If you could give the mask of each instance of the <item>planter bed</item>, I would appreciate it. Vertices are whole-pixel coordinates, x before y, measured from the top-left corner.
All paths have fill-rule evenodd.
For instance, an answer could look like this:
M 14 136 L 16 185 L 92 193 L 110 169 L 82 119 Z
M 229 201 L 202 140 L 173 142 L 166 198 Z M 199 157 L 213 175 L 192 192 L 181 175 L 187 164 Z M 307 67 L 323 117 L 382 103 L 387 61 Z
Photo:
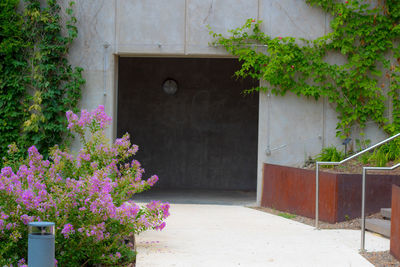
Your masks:
M 311 218 L 315 218 L 315 170 L 311 170 L 277 165 L 269 164 L 264 164 L 263 173 L 263 189 L 262 193 L 261 206 L 268 207 L 287 212 L 300 215 Z M 334 223 L 343 221 L 361 216 L 361 194 L 362 178 L 361 174 L 351 174 L 320 171 L 319 176 L 319 218 L 323 221 Z M 368 174 L 366 180 L 366 215 L 379 212 L 381 208 L 391 206 L 391 189 L 392 184 L 400 185 L 400 175 L 373 174 Z

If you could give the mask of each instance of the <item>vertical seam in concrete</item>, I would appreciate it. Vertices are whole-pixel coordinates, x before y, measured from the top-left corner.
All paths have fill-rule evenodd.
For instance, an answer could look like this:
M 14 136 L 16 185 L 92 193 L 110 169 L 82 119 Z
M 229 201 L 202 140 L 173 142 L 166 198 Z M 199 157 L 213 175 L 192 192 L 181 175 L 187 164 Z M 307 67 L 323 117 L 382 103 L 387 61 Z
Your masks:
M 267 28 L 268 32 L 271 36 L 272 32 L 272 30 L 270 24 L 271 26 L 271 19 L 272 21 L 271 15 L 272 5 L 272 1 L 270 1 L 270 8 L 268 12 L 268 23 Z
M 104 44 L 103 49 L 103 105 L 106 109 L 107 89 L 107 53 L 107 44 Z
M 326 107 L 327 109 L 326 102 L 326 97 L 323 97 L 322 118 L 322 140 L 321 144 L 322 148 L 321 149 L 325 147 L 326 133 Z M 324 36 L 326 35 L 327 29 L 327 14 L 325 11 L 324 28 Z
M 257 7 L 257 22 L 260 18 L 260 0 L 258 0 Z
M 114 33 L 113 48 L 114 56 L 113 65 L 112 67 L 114 71 L 113 72 L 111 68 L 111 73 L 113 73 L 112 78 L 112 88 L 113 86 L 112 95 L 112 107 L 113 105 L 112 112 L 113 123 L 112 128 L 113 126 L 112 135 L 112 140 L 114 140 L 117 136 L 117 124 L 118 116 L 117 118 L 118 104 L 118 82 L 117 78 L 118 70 L 118 58 L 117 53 L 118 55 L 117 38 L 117 14 L 118 0 L 114 0 Z
M 267 133 L 266 131 L 267 139 L 267 147 L 268 153 L 270 152 L 271 140 L 270 118 L 272 109 L 271 107 L 272 103 L 271 95 L 270 91 L 268 91 L 267 96 Z M 268 13 L 268 26 L 267 28 L 270 35 L 272 30 L 270 27 L 271 23 L 271 12 L 273 3 L 270 0 L 270 9 Z
M 259 107 L 258 116 L 258 137 L 257 144 L 258 142 L 257 149 L 257 173 L 256 180 L 257 178 L 256 198 L 256 202 L 257 206 L 261 206 L 262 183 L 261 180 L 260 175 L 260 171 L 261 165 L 263 161 L 261 156 L 260 155 L 260 150 L 264 150 L 262 148 L 262 144 L 261 139 L 262 141 L 261 131 L 262 127 L 261 126 L 261 120 L 262 114 L 261 116 L 262 99 L 261 92 L 259 92 L 259 104 L 258 109 Z M 262 81 L 260 78 L 259 83 L 260 88 L 262 85 Z M 263 174 L 263 169 L 262 172 Z M 261 176 L 263 175 L 262 173 Z
M 270 106 L 271 101 L 270 100 L 270 93 L 260 92 L 259 103 L 259 121 L 258 125 L 259 129 L 258 142 L 258 155 L 257 178 L 257 205 L 260 205 L 262 197 L 263 192 L 264 161 L 269 161 L 265 157 L 266 153 L 270 148 L 270 131 L 268 119 L 271 111 Z M 262 116 L 262 113 L 260 109 L 261 105 L 262 106 L 266 107 L 267 125 L 266 130 L 267 142 L 266 140 L 267 150 L 264 145 L 263 138 L 261 131 L 262 129 L 261 124 L 265 122 L 265 116 Z M 261 81 L 259 85 L 263 85 L 265 81 Z M 265 97 L 261 97 L 261 94 L 264 94 Z M 261 116 L 264 120 L 264 121 L 261 121 Z
M 113 74 L 114 79 L 113 84 L 114 84 L 113 97 L 113 116 L 114 120 L 113 125 L 113 133 L 112 140 L 115 140 L 117 137 L 118 114 L 118 77 L 119 63 L 119 59 L 118 55 L 115 54 L 114 57 L 114 76 Z
M 187 32 L 188 28 L 187 21 L 187 12 L 188 14 L 187 5 L 188 7 L 187 2 L 189 0 L 185 0 L 184 8 L 185 8 L 184 25 L 184 55 L 187 55 Z
M 118 11 L 117 13 L 118 5 L 118 0 L 115 0 L 114 3 L 115 3 L 114 8 L 114 53 L 117 54 L 118 54 L 119 48 L 118 49 L 117 38 L 117 28 L 118 30 L 117 23 L 117 17 Z
M 393 100 L 392 102 L 393 98 L 391 97 L 389 97 L 388 93 L 390 90 L 390 77 L 388 83 L 387 89 L 388 87 L 388 90 L 386 94 L 387 96 L 388 94 L 388 112 L 389 122 L 392 123 L 393 123 Z M 394 58 L 393 49 L 391 52 L 391 58 Z
M 322 148 L 326 147 L 325 146 L 326 132 L 326 99 L 327 98 L 323 97 L 322 118 L 322 143 Z
M 257 205 L 261 205 L 262 192 L 263 182 L 262 184 L 263 170 L 263 164 L 265 159 L 265 155 L 264 153 L 265 149 L 264 146 L 263 129 L 262 124 L 265 123 L 265 109 L 262 107 L 265 107 L 265 103 L 264 99 L 265 97 L 265 93 L 261 91 L 259 92 L 259 96 L 258 129 L 258 140 L 257 163 Z M 263 85 L 264 81 L 260 79 L 260 87 Z

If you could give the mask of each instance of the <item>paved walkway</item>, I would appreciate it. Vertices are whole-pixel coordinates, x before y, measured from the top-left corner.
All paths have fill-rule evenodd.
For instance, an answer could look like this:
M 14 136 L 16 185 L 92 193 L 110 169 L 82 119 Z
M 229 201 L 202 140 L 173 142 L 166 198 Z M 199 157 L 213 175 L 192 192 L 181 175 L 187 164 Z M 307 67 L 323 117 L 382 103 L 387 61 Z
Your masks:
M 151 190 L 138 194 L 134 196 L 134 200 L 139 203 L 147 203 L 154 199 L 176 204 L 200 204 L 225 205 L 248 206 L 256 206 L 256 192 L 254 191 L 247 192 L 241 191 L 205 190 L 195 190 L 191 189 L 187 190 L 169 190 L 151 189 Z
M 358 254 L 360 242 L 360 231 L 354 230 L 316 230 L 312 227 L 284 218 L 241 206 L 178 204 L 171 204 L 171 215 L 167 220 L 167 227 L 162 231 L 149 231 L 141 234 L 136 238 L 138 254 L 137 267 L 170 266 L 183 266 L 187 267 L 198 266 L 327 266 L 372 266 L 368 261 Z M 389 240 L 367 232 L 366 243 L 366 250 L 371 251 L 389 250 Z

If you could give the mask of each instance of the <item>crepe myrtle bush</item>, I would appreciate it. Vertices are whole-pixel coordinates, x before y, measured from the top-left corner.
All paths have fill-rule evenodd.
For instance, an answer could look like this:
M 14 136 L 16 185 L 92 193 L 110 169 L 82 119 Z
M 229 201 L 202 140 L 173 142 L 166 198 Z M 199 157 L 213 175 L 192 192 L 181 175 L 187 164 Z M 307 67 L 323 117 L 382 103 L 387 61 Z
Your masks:
M 138 149 L 137 145 L 131 145 L 129 135 L 125 135 L 111 144 L 106 138 L 104 131 L 112 119 L 104 113 L 104 107 L 100 106 L 92 112 L 82 110 L 80 116 L 70 111 L 66 114 L 68 121 L 68 129 L 77 134 L 82 141 L 82 149 L 74 155 L 55 146 L 51 151 L 49 160 L 45 160 L 34 146 L 29 148 L 27 159 L 20 158 L 18 148 L 13 144 L 9 146 L 8 155 L 5 159 L 5 164 L 0 173 L 0 266 L 26 266 L 25 260 L 27 256 L 27 224 L 32 221 L 51 221 L 56 223 L 56 258 L 59 266 L 121 266 L 134 260 L 136 254 L 123 239 L 130 235 L 139 233 L 148 229 L 163 229 L 165 225 L 164 219 L 169 216 L 169 204 L 156 201 L 140 206 L 131 200 L 133 195 L 148 189 L 156 183 L 159 178 L 155 175 L 147 179 L 142 179 L 143 169 L 138 161 L 131 159 Z

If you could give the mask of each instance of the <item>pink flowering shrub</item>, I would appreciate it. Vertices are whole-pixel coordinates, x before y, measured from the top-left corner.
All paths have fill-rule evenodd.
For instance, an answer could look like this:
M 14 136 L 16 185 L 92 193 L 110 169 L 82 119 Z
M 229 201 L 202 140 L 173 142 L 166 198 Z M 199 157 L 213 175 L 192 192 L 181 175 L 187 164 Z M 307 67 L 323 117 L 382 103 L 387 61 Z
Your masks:
M 135 257 L 134 251 L 124 242 L 124 237 L 150 229 L 162 229 L 166 226 L 164 220 L 169 214 L 169 204 L 158 201 L 154 201 L 144 206 L 140 206 L 130 200 L 133 195 L 149 188 L 157 182 L 158 177 L 154 175 L 146 180 L 142 178 L 143 170 L 137 160 L 130 160 L 139 148 L 135 145 L 131 145 L 128 133 L 110 145 L 105 136 L 104 130 L 112 119 L 104 113 L 104 108 L 101 106 L 92 112 L 82 111 L 80 116 L 71 112 L 67 112 L 68 128 L 80 137 L 83 147 L 75 156 L 56 147 L 52 150 L 50 160 L 45 160 L 34 146 L 29 149 L 27 159 L 17 161 L 12 157 L 18 153 L 18 148 L 13 145 L 9 145 L 9 156 L 4 167 L 0 173 L 0 266 L 24 266 L 27 255 L 27 224 L 32 221 L 51 221 L 56 223 L 56 258 L 60 266 L 92 266 L 97 264 L 119 266 L 132 261 Z

